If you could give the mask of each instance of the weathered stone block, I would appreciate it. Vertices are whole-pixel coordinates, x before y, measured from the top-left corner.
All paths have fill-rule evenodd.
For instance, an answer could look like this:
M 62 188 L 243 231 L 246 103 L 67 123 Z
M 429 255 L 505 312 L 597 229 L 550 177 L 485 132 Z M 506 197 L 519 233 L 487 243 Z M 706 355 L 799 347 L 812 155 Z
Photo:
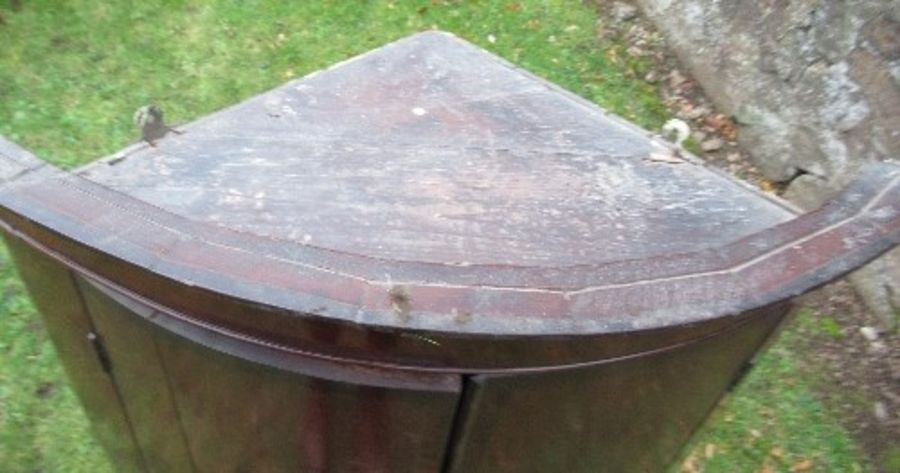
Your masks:
M 840 189 L 864 161 L 900 159 L 900 4 L 894 0 L 859 0 L 851 3 L 822 0 L 788 1 L 636 0 L 666 36 L 671 47 L 720 109 L 734 115 L 740 131 L 739 139 L 763 174 L 773 181 L 790 182 L 786 196 L 802 207 L 816 206 Z M 890 255 L 852 277 L 870 307 L 891 327 L 897 324 L 894 307 L 900 307 L 900 253 Z

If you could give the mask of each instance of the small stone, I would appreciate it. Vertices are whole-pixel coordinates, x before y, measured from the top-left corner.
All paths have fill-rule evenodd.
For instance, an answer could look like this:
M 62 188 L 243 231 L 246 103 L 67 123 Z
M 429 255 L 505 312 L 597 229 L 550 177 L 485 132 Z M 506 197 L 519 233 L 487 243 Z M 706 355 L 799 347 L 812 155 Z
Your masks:
M 877 340 L 879 335 L 878 330 L 872 327 L 868 326 L 864 326 L 859 329 L 860 332 L 868 341 L 873 342 Z
M 696 120 L 708 114 L 709 110 L 705 107 L 701 106 L 697 106 L 692 108 L 687 114 L 687 118 L 692 120 Z
M 644 77 L 644 81 L 648 83 L 656 83 L 659 79 L 658 75 L 656 71 L 650 70 Z
M 716 151 L 720 149 L 725 145 L 722 139 L 716 138 L 712 138 L 701 143 L 701 149 L 706 152 Z
M 669 73 L 668 77 L 669 87 L 675 88 L 686 80 L 684 76 L 680 72 L 678 69 L 674 69 Z
M 880 422 L 884 422 L 888 420 L 889 416 L 888 410 L 886 404 L 883 402 L 879 401 L 874 403 L 873 412 L 875 416 Z
M 726 160 L 731 163 L 736 163 L 740 161 L 741 161 L 741 156 L 739 153 L 733 152 L 732 153 L 728 153 L 726 157 Z
M 792 180 L 783 195 L 784 198 L 803 209 L 810 210 L 816 209 L 822 205 L 826 199 L 827 193 L 826 181 L 813 174 L 801 174 Z
M 613 18 L 618 21 L 621 22 L 633 20 L 638 15 L 638 9 L 634 6 L 617 0 L 613 5 L 611 10 Z

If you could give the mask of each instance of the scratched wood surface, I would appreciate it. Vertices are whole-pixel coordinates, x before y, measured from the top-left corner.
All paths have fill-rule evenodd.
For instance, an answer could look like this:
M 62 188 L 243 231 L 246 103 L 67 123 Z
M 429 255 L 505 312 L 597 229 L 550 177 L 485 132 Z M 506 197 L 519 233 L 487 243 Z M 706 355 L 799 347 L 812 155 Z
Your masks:
M 457 38 L 443 33 L 425 33 L 273 90 L 185 127 L 184 135 L 171 135 L 152 147 L 144 147 L 84 169 L 82 176 L 185 217 L 252 233 L 338 251 L 387 259 L 441 263 L 556 266 L 607 262 L 694 251 L 729 242 L 793 217 L 792 212 L 689 159 L 672 158 L 669 145 L 542 81 Z
M 871 165 L 847 191 L 819 211 L 796 217 L 778 201 L 742 186 L 622 120 L 463 41 L 441 32 L 415 35 L 204 118 L 151 146 L 136 145 L 71 175 L 51 168 L 16 146 L 0 139 L 0 173 L 10 181 L 0 186 L 0 219 L 6 228 L 79 269 L 161 306 L 160 312 L 216 327 L 220 332 L 279 343 L 288 350 L 372 363 L 452 371 L 541 367 L 587 362 L 702 336 L 740 319 L 739 314 L 787 299 L 849 272 L 900 241 L 900 168 L 887 164 Z M 370 337 L 391 339 L 387 349 L 372 350 Z M 316 333 L 340 334 L 322 342 Z

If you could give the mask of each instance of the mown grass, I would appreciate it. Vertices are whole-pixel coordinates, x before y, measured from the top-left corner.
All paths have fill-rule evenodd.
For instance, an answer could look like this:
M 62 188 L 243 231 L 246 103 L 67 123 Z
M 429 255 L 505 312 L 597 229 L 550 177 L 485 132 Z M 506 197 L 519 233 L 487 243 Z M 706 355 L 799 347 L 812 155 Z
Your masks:
M 193 1 L 102 2 L 34 0 L 15 13 L 3 2 L 0 13 L 6 24 L 0 24 L 0 132 L 54 163 L 68 169 L 114 151 L 136 139 L 130 116 L 137 107 L 152 101 L 162 105 L 173 122 L 193 119 L 304 74 L 420 30 L 437 27 L 459 35 L 648 128 L 657 128 L 668 116 L 653 86 L 639 81 L 641 62 L 624 59 L 623 46 L 597 40 L 598 19 L 594 8 L 574 0 L 531 2 L 500 1 L 330 2 Z M 0 264 L 0 472 L 40 471 L 69 473 L 114 471 L 93 441 L 83 415 L 65 379 L 34 310 L 3 251 Z M 715 444 L 713 456 L 698 460 L 708 472 L 756 471 L 768 462 L 785 472 L 797 461 L 814 459 L 813 471 L 856 471 L 859 460 L 853 443 L 813 396 L 792 358 L 789 336 L 777 344 L 703 431 L 697 441 L 700 448 Z M 773 463 L 771 452 L 777 445 L 784 450 L 783 460 Z
M 825 315 L 803 309 L 790 321 L 774 343 L 757 361 L 753 369 L 733 393 L 728 396 L 695 438 L 686 453 L 687 457 L 682 463 L 694 463 L 702 472 L 777 472 L 786 471 L 843 472 L 849 473 L 869 471 L 860 458 L 859 449 L 836 420 L 826 410 L 815 394 L 814 386 L 822 381 L 813 371 L 797 362 L 800 338 L 812 329 L 829 335 L 833 333 L 834 320 Z

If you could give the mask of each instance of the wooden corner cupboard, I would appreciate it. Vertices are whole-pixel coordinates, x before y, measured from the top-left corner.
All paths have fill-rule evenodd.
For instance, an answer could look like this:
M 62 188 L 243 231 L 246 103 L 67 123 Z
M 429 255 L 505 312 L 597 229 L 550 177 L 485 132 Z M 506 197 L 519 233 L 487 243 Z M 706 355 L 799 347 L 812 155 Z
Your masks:
M 819 210 L 801 216 L 788 204 L 736 181 L 650 133 L 447 33 L 427 32 L 411 36 L 189 123 L 151 145 L 143 143 L 69 173 L 56 169 L 8 141 L 0 140 L 0 223 L 11 253 L 103 446 L 120 472 L 387 472 L 391 473 L 658 472 L 665 468 L 783 319 L 793 297 L 841 276 L 894 246 L 900 237 L 900 171 L 891 164 L 870 164 L 845 192 Z

